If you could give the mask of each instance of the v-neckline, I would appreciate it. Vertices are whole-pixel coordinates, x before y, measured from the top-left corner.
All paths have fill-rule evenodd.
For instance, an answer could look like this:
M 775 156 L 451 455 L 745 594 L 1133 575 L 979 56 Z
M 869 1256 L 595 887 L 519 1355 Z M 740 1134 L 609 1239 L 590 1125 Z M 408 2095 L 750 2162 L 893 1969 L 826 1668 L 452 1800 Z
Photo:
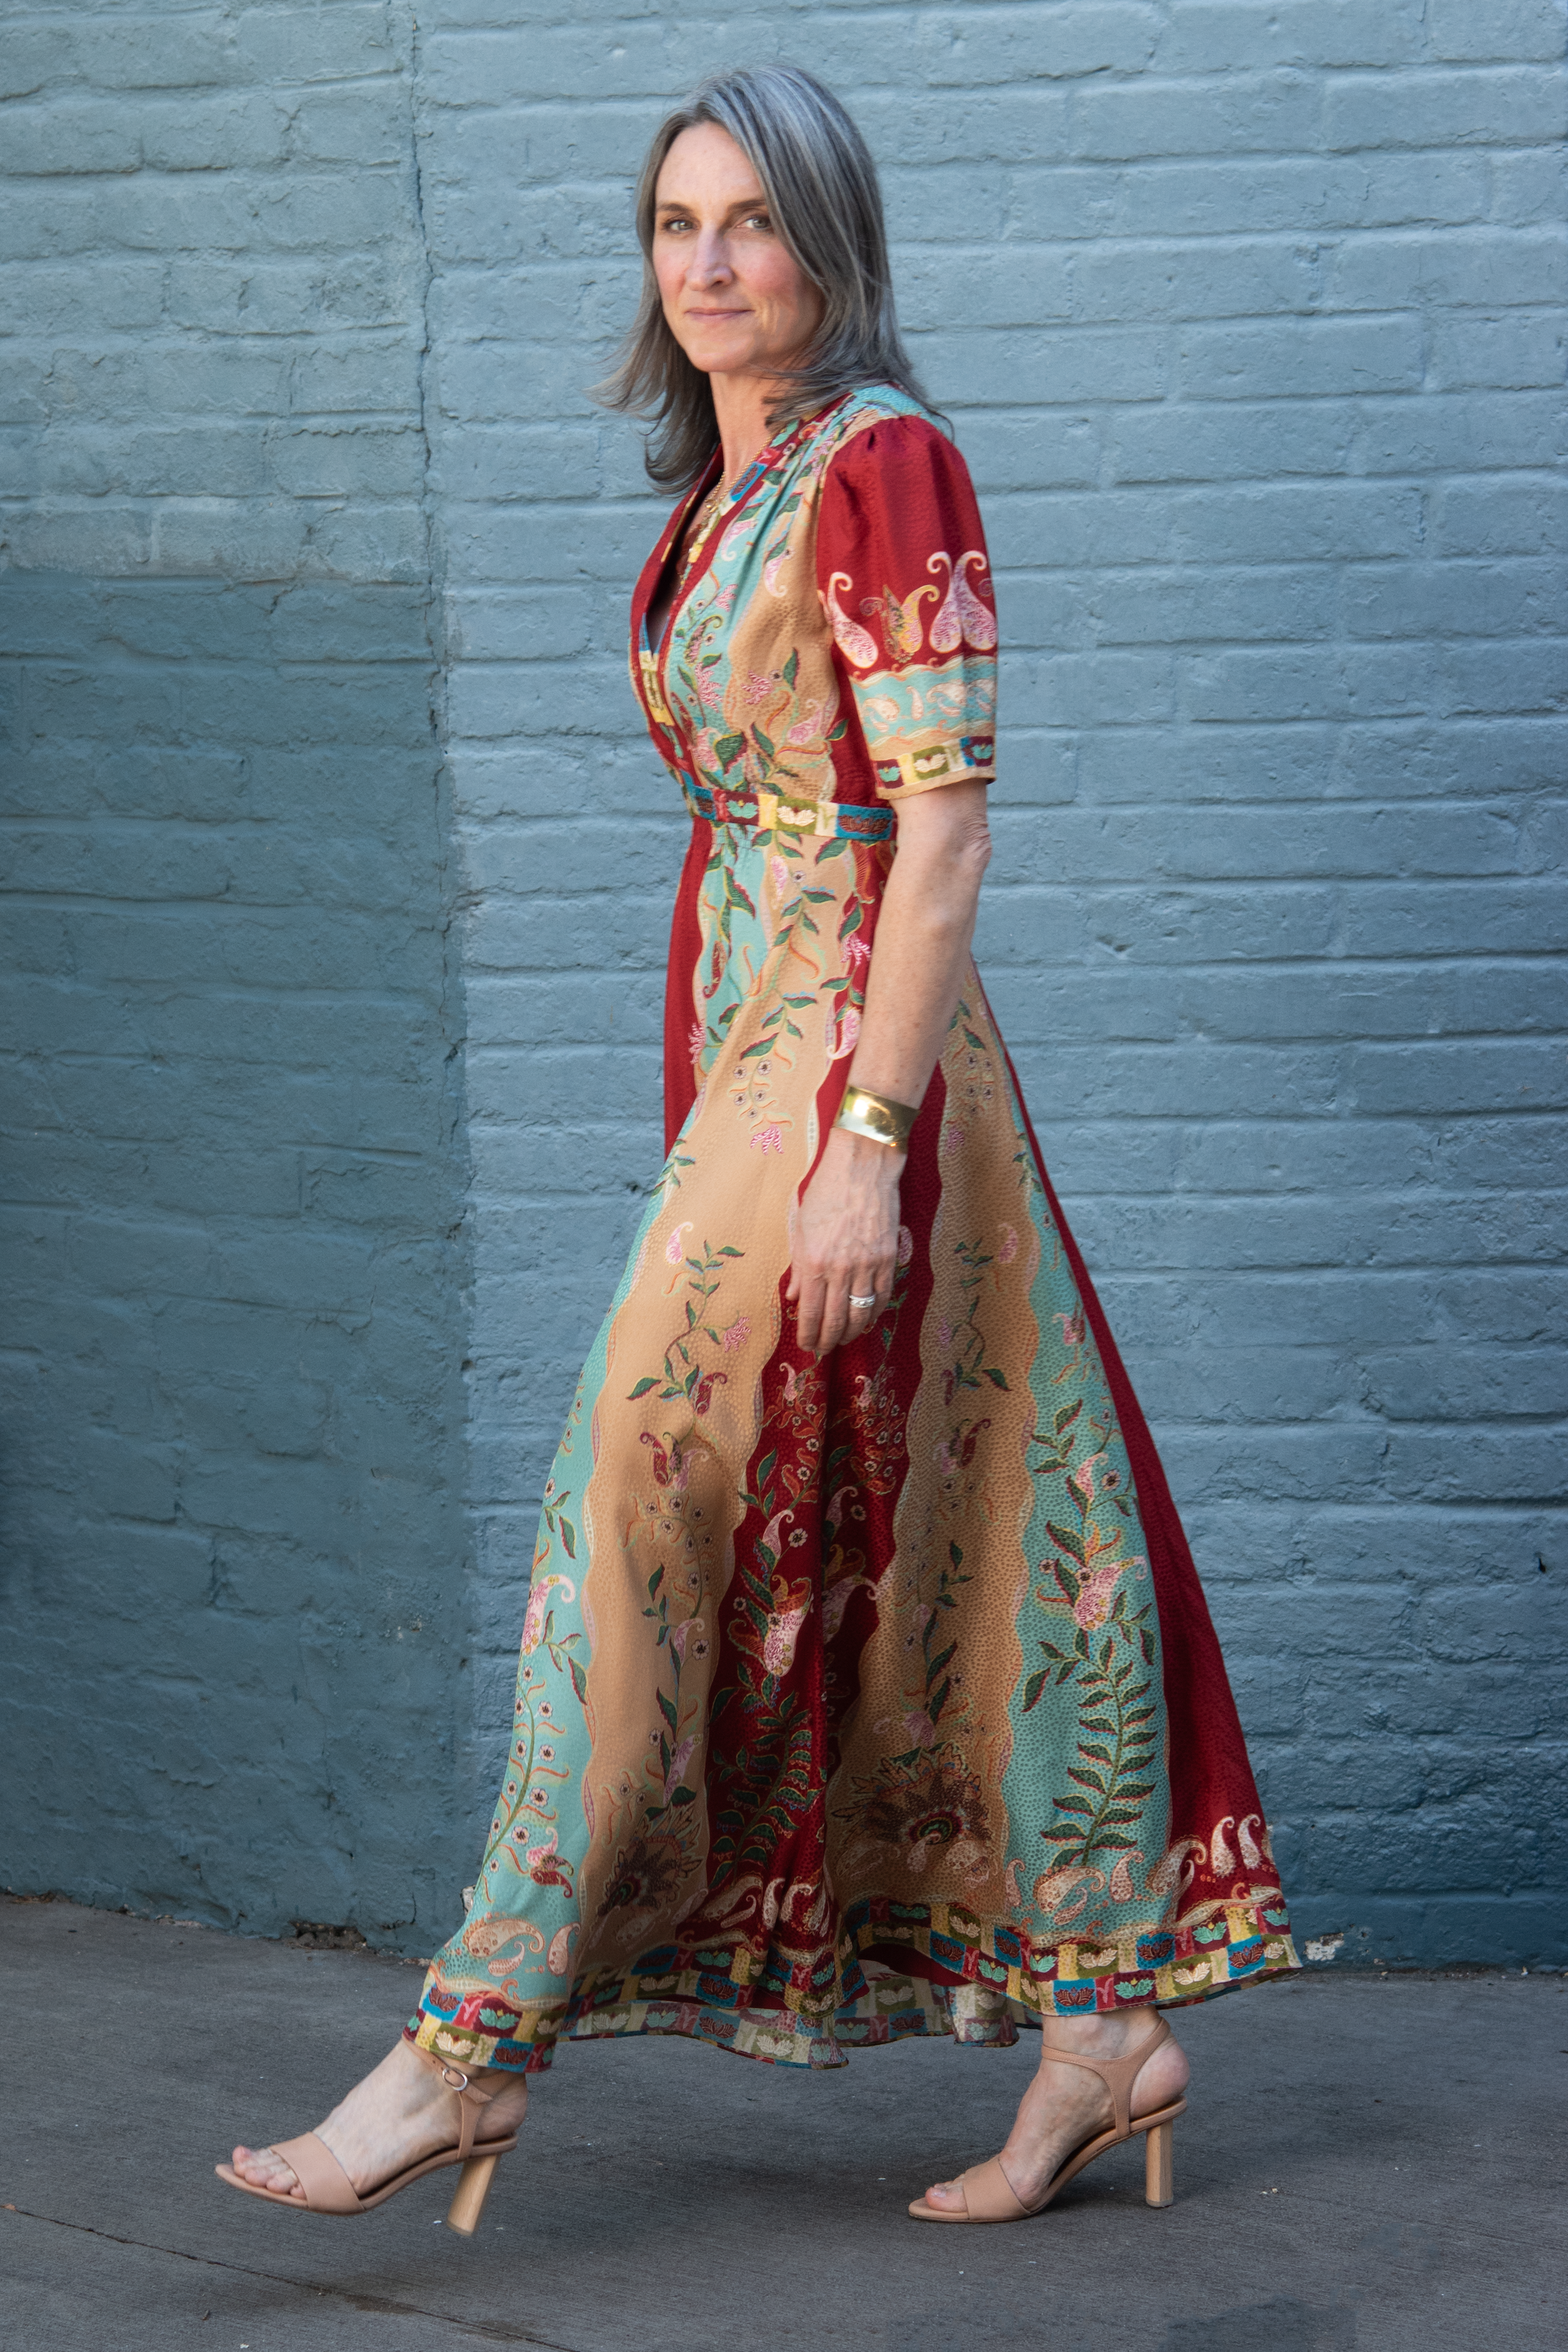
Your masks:
M 712 486 L 703 478 L 693 488 L 672 531 L 663 565 L 642 616 L 641 630 L 644 643 L 661 663 L 684 590 L 690 586 L 697 573 L 699 548 L 694 547 L 684 580 L 678 577 L 671 584 L 668 607 L 658 639 L 653 638 L 648 627 L 648 613 L 658 604 L 672 568 L 678 565 L 687 523 L 710 494 Z M 709 533 L 725 512 L 722 501 L 715 509 L 708 529 Z M 721 473 L 721 450 L 718 455 Z
M 668 709 L 666 667 L 679 613 L 707 571 L 711 550 L 763 483 L 836 406 L 851 395 L 845 394 L 788 427 L 750 461 L 725 499 L 720 502 L 681 580 L 677 582 L 657 645 L 648 630 L 647 613 L 656 602 L 681 541 L 681 526 L 712 488 L 706 473 L 694 487 L 673 530 L 655 589 L 643 608 L 638 627 L 643 650 L 650 655 L 660 699 Z M 721 475 L 722 449 L 715 453 Z

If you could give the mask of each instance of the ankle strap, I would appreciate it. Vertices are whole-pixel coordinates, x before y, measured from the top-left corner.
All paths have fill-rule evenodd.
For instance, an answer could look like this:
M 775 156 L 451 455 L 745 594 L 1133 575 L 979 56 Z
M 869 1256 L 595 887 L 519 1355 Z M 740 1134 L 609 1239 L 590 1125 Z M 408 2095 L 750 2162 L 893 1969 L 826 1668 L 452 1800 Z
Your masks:
M 1130 2053 L 1115 2060 L 1084 2055 L 1046 2042 L 1042 2054 L 1051 2062 L 1069 2063 L 1096 2073 L 1103 2081 L 1112 2098 L 1117 2139 L 1131 2137 L 1131 2096 L 1137 2074 L 1154 2051 L 1172 2037 L 1170 2028 L 1163 2016 L 1158 2018 L 1150 2034 Z
M 416 2042 L 410 2042 L 408 2045 L 418 2058 L 438 2074 L 447 2086 L 458 2094 L 460 2112 L 459 2140 L 457 2152 L 459 2159 L 467 2159 L 474 2141 L 478 2120 L 489 2101 L 472 2088 L 468 2072 Z

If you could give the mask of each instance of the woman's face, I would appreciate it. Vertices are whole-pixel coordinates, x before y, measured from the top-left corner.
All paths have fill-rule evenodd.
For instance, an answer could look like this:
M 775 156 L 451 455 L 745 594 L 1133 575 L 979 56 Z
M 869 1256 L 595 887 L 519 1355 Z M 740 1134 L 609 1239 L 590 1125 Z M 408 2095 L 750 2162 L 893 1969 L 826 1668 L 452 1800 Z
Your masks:
M 795 361 L 814 335 L 823 315 L 823 298 L 778 236 L 752 167 L 729 133 L 706 122 L 688 129 L 675 140 L 657 180 L 653 259 L 667 321 L 694 366 L 710 375 L 773 377 Z

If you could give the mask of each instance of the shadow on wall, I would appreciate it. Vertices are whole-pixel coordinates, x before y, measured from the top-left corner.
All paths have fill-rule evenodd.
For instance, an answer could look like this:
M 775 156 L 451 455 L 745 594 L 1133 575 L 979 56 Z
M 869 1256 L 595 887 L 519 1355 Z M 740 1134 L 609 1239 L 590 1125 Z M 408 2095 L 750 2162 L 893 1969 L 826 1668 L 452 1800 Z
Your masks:
M 453 1851 L 455 1715 L 466 1579 L 461 1502 L 463 1189 L 427 601 L 423 586 L 248 586 L 12 573 L 0 586 L 14 741 L 6 790 L 17 868 L 4 950 L 19 1059 L 8 1077 L 5 1647 L 15 1727 L 1 1875 L 10 1884 L 278 1934 L 294 1918 L 356 1922 L 373 1942 L 426 1950 L 446 1932 L 470 1856 Z

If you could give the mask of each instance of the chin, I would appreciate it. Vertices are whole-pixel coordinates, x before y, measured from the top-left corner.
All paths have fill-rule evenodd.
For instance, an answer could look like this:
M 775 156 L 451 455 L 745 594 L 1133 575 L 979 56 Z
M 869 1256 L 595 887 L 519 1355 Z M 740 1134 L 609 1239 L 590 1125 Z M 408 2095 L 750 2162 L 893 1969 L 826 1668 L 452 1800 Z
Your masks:
M 756 364 L 756 355 L 749 350 L 697 346 L 688 348 L 688 356 L 700 373 L 717 374 L 736 372 Z

